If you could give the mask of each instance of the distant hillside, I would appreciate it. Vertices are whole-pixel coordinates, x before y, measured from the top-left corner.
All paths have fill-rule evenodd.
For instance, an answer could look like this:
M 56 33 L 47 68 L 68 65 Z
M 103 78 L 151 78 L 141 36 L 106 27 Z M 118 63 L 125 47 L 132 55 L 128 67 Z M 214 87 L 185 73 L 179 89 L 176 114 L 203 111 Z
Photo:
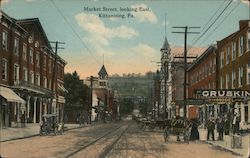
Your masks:
M 134 75 L 136 74 L 130 75 L 125 75 L 121 76 L 115 75 L 110 77 L 109 80 L 109 87 L 110 87 L 115 90 L 117 90 L 120 96 L 122 97 L 137 96 L 141 96 L 148 97 L 150 92 L 150 89 L 153 88 L 153 73 L 149 73 L 145 75 Z

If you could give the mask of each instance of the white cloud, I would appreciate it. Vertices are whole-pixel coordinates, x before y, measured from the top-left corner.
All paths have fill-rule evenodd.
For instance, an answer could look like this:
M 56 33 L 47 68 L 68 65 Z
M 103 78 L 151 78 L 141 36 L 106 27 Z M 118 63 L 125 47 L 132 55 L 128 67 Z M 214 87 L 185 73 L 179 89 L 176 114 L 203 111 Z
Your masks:
M 96 43 L 104 45 L 109 45 L 109 40 L 113 38 L 131 39 L 132 38 L 139 35 L 139 33 L 135 30 L 132 28 L 122 25 L 117 27 L 111 28 L 105 26 L 105 25 L 100 19 L 97 15 L 92 14 L 80 13 L 75 16 L 75 18 L 77 21 L 78 25 L 86 31 L 87 31 L 88 35 L 85 39 L 91 40 L 89 41 L 92 43 Z
M 0 0 L 2 5 L 6 4 L 7 3 L 11 2 L 11 0 Z
M 133 13 L 139 22 L 149 22 L 155 24 L 159 21 L 158 20 L 156 16 L 153 12 L 151 8 L 150 7 L 150 11 L 141 11 L 137 10 L 137 12 L 133 12 Z M 140 7 L 143 8 L 148 8 L 148 6 L 144 4 L 141 4 L 137 5 L 133 5 L 130 7 L 139 9 Z
M 154 57 L 157 52 L 155 49 L 146 44 L 140 43 L 136 46 L 136 47 L 132 49 L 135 53 L 138 53 L 146 57 L 152 58 L 153 57 Z
M 241 2 L 246 4 L 250 5 L 249 1 L 247 0 L 241 0 Z

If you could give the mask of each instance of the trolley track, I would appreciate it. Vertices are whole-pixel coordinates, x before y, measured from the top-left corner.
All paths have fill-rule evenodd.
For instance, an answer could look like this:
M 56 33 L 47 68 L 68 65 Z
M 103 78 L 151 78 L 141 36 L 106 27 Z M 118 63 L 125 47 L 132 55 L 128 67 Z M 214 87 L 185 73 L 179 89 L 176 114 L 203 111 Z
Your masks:
M 75 150 L 69 153 L 65 153 L 64 156 L 66 158 L 77 157 L 88 148 L 95 147 L 95 145 L 102 141 L 112 134 L 117 135 L 119 136 L 116 138 L 112 138 L 114 139 L 111 144 L 105 146 L 104 150 L 101 153 L 100 152 L 98 157 L 102 158 L 103 157 L 104 157 L 111 151 L 115 144 L 119 141 L 123 134 L 127 131 L 131 124 L 132 123 L 127 123 L 129 124 L 125 124 L 121 125 L 118 127 L 111 129 L 100 136 L 94 140 L 84 145 L 79 147 Z M 119 134 L 116 134 L 117 133 Z

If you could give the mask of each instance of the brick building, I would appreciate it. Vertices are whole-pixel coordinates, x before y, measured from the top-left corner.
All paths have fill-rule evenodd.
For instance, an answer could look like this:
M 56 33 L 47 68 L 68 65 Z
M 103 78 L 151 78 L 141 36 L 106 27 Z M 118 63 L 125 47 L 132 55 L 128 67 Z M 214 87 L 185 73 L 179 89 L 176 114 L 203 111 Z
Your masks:
M 218 85 L 218 89 L 237 89 L 250 91 L 250 33 L 250 20 L 243 20 L 239 22 L 239 30 L 233 33 L 227 37 L 217 42 L 218 48 L 217 58 L 218 62 L 217 68 L 218 66 L 218 79 L 217 77 Z M 245 128 L 250 122 L 250 98 L 244 98 L 243 102 L 238 102 L 234 103 L 226 104 L 224 109 L 228 111 L 231 108 L 235 108 L 234 113 L 240 116 L 241 122 L 241 128 Z
M 193 62 L 187 70 L 188 82 L 188 93 L 187 97 L 188 101 L 188 106 L 190 110 L 196 108 L 198 116 L 191 116 L 191 114 L 189 114 L 189 110 L 187 110 L 188 114 L 188 116 L 192 118 L 200 116 L 199 117 L 200 121 L 203 122 L 207 119 L 208 115 L 210 114 L 215 117 L 217 111 L 214 110 L 217 108 L 214 104 L 205 103 L 204 99 L 208 99 L 207 98 L 203 98 L 199 95 L 197 95 L 196 90 L 201 89 L 211 89 L 215 90 L 216 88 L 216 47 L 215 45 L 211 45 Z
M 38 18 L 26 19 L 18 20 L 10 17 L 4 13 L 2 15 L 0 27 L 1 36 L 0 41 L 0 59 L 2 63 L 0 67 L 2 74 L 0 78 L 1 89 L 2 88 L 14 93 L 7 96 L 4 92 L 0 92 L 2 100 L 1 109 L 1 119 L 4 126 L 11 126 L 20 123 L 20 115 L 25 114 L 27 122 L 37 123 L 41 121 L 42 115 L 48 113 L 58 113 L 58 120 L 62 120 L 64 103 L 65 103 L 64 94 L 66 90 L 63 86 L 64 69 L 66 62 L 60 57 L 55 55 L 40 22 Z M 20 99 L 15 101 L 11 100 L 13 98 L 19 96 Z M 14 95 L 18 93 L 18 96 Z

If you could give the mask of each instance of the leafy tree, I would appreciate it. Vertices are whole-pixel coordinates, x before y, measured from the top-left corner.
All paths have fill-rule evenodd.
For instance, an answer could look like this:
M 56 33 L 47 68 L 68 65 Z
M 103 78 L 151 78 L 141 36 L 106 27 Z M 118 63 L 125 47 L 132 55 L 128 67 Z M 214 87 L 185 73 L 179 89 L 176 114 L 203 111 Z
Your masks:
M 120 100 L 120 106 L 121 104 L 120 109 L 121 116 L 122 115 L 131 114 L 134 108 L 134 101 L 132 99 L 126 98 L 124 98 Z
M 80 78 L 76 71 L 75 70 L 72 74 L 70 73 L 65 74 L 64 77 L 64 85 L 68 92 L 65 96 L 66 101 L 65 106 L 66 109 L 87 109 L 90 101 L 90 91 L 88 87 L 83 83 L 83 80 L 80 80 Z

